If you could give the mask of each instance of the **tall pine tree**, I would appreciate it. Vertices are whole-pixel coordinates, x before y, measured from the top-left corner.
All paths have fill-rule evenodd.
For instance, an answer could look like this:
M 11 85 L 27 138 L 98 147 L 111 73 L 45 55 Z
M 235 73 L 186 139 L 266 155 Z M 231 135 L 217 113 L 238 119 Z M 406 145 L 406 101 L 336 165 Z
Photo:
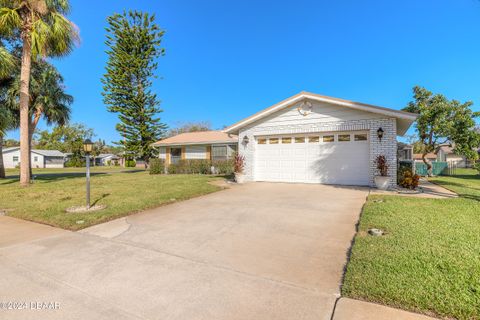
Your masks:
M 158 66 L 157 57 L 164 55 L 164 49 L 160 47 L 161 42 L 164 32 L 155 22 L 155 16 L 150 14 L 137 11 L 130 11 L 122 14 L 114 14 L 107 19 L 109 25 L 106 29 L 108 35 L 105 43 L 109 47 L 106 73 L 102 79 L 103 87 L 103 100 L 110 112 L 118 113 L 120 122 L 116 125 L 116 129 L 124 139 L 116 143 L 123 146 L 127 158 L 139 158 L 148 163 L 149 159 L 154 156 L 155 151 L 151 144 L 159 139 L 165 132 L 167 126 L 160 122 L 158 115 L 162 111 L 159 107 L 160 103 L 155 93 L 151 92 L 152 80 L 156 78 L 155 72 Z

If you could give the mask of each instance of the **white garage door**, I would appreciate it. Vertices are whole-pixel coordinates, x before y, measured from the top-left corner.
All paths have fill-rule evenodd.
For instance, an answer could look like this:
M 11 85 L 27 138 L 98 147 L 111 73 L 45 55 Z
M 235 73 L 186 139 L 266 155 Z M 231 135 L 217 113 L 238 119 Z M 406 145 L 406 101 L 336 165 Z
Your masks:
M 353 185 L 369 185 L 369 149 L 368 134 L 364 132 L 347 132 L 345 133 L 327 133 L 289 136 L 289 135 L 265 137 L 256 137 L 255 164 L 254 172 L 256 181 L 296 182 Z

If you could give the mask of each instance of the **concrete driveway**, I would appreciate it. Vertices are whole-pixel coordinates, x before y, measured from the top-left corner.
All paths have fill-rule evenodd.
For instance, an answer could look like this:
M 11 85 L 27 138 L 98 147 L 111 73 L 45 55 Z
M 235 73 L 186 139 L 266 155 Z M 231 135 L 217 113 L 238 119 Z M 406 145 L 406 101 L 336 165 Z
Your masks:
M 0 302 L 27 302 L 27 310 L 0 310 L 1 319 L 252 319 L 330 319 L 339 290 L 344 266 L 361 208 L 369 189 L 315 185 L 252 183 L 198 198 L 151 210 L 77 232 L 56 231 L 49 235 L 42 230 L 35 241 L 31 236 L 24 241 L 3 241 L 0 233 Z M 30 302 L 52 303 L 43 306 L 54 310 L 31 310 Z M 38 225 L 25 222 L 34 231 Z M 0 219 L 0 230 L 4 220 Z

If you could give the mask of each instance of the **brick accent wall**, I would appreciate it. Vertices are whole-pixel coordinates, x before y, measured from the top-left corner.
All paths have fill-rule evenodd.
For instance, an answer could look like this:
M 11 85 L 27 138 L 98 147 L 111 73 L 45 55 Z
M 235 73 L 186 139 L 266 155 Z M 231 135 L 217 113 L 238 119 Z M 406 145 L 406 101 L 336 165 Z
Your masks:
M 255 148 L 256 144 L 255 137 L 265 135 L 293 134 L 306 133 L 315 133 L 345 131 L 357 131 L 361 130 L 369 132 L 369 142 L 370 166 L 369 171 L 370 181 L 370 185 L 374 187 L 374 176 L 378 174 L 376 169 L 375 160 L 378 155 L 385 155 L 389 166 L 388 172 L 390 179 L 390 186 L 396 186 L 397 161 L 396 120 L 393 118 L 387 118 L 383 119 L 363 119 L 344 121 L 329 122 L 310 124 L 304 124 L 269 126 L 265 126 L 260 123 L 250 125 L 242 129 L 239 134 L 239 143 L 238 150 L 245 158 L 245 173 L 247 181 L 254 181 Z M 381 142 L 377 136 L 377 131 L 380 127 L 385 131 Z M 243 144 L 243 140 L 244 136 L 248 136 L 249 140 L 248 144 Z

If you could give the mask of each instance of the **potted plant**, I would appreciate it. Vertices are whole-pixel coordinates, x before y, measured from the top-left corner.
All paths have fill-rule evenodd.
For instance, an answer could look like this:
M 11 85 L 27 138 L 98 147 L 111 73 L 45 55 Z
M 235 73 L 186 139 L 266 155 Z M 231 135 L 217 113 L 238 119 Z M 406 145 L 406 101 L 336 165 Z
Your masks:
M 374 181 L 377 188 L 381 190 L 387 190 L 389 186 L 390 178 L 388 175 L 388 167 L 386 157 L 383 155 L 379 155 L 375 160 L 375 162 L 377 169 L 380 174 L 378 177 L 378 175 L 374 177 Z
M 244 182 L 245 178 L 244 174 L 245 158 L 245 157 L 237 153 L 234 158 L 234 171 L 235 181 L 240 184 Z

